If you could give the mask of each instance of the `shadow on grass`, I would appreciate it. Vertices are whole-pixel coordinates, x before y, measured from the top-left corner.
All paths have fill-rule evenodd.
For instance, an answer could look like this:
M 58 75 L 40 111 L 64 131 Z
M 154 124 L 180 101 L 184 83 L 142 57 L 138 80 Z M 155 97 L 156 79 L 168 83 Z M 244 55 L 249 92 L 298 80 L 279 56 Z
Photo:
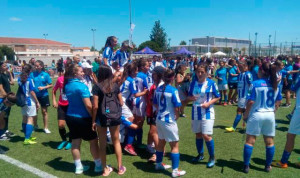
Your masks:
M 290 122 L 288 120 L 276 119 L 276 123 L 279 124 L 285 124 L 289 125 Z
M 50 141 L 48 142 L 44 142 L 41 144 L 47 147 L 49 147 L 53 149 L 57 149 L 57 146 L 62 142 L 54 141 Z
M 217 125 L 215 126 L 214 127 L 214 128 L 219 129 L 220 129 L 227 131 L 224 129 L 228 127 L 229 126 Z
M 68 162 L 64 161 L 62 161 L 62 157 L 58 157 L 50 161 L 46 162 L 46 164 L 57 171 L 68 172 L 73 172 L 75 171 L 75 167 L 73 163 Z M 101 174 L 99 173 L 95 173 L 94 170 L 94 162 L 90 161 L 82 161 L 82 164 L 85 165 L 89 165 L 90 167 L 90 169 L 86 172 L 83 173 L 84 175 L 93 176 L 93 177 L 98 176 Z M 75 177 L 75 174 L 74 175 Z
M 11 138 L 10 137 L 10 142 L 13 142 L 14 143 L 22 141 L 23 142 L 24 141 L 24 137 L 22 137 L 17 135 L 15 136 Z
M 286 127 L 278 127 L 275 129 L 283 132 L 289 131 L 288 130 L 288 128 Z
M 300 149 L 294 149 L 293 151 L 298 154 L 300 154 Z
M 2 146 L 0 144 L 0 154 L 4 154 L 10 149 L 8 147 Z
M 243 162 L 235 159 L 226 160 L 220 159 L 219 158 L 216 162 L 216 166 L 222 167 L 221 173 L 223 173 L 224 169 L 225 167 L 226 169 L 226 167 L 239 172 L 243 172 L 243 168 L 244 164 Z M 262 168 L 257 167 L 252 165 L 250 165 L 250 169 L 256 170 L 259 171 L 264 171 L 264 169 Z
M 159 171 L 155 170 L 155 165 L 151 163 L 145 162 L 134 162 L 133 165 L 138 169 L 144 172 L 149 173 L 161 173 L 165 175 L 169 176 L 172 174 L 169 171 L 165 170 L 163 170 Z M 159 177 L 158 174 L 157 176 Z

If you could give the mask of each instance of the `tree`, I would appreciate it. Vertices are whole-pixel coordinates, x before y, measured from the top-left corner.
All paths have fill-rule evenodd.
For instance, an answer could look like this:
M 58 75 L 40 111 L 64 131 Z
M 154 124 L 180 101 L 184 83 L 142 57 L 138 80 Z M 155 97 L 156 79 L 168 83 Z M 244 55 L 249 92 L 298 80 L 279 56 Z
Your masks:
M 211 51 L 213 53 L 214 53 L 218 52 L 218 48 L 214 47 L 213 47 Z
M 93 45 L 90 50 L 91 51 L 97 51 L 97 50 Z
M 243 54 L 244 56 L 246 52 L 246 48 L 244 47 L 240 50 L 244 53 Z
M 162 52 L 163 51 L 167 49 L 167 35 L 164 28 L 162 27 L 161 26 L 159 19 L 158 21 L 155 21 L 155 23 L 150 35 L 150 39 L 151 41 L 156 43 L 158 45 L 159 49 L 158 51 Z
M 226 48 L 225 46 L 224 51 L 226 54 L 231 53 L 231 48 L 227 47 Z
M 15 53 L 12 48 L 9 47 L 5 45 L 1 46 L 0 47 L 0 58 L 3 59 L 5 55 L 7 58 L 7 60 L 14 60 Z
M 141 50 L 147 46 L 153 50 L 157 52 L 158 50 L 159 52 L 160 48 L 158 44 L 156 42 L 152 41 L 146 41 L 142 43 L 141 43 L 138 48 L 138 50 Z
M 238 48 L 234 48 L 233 50 L 236 54 L 239 50 Z
M 187 45 L 186 41 L 182 40 L 179 45 Z

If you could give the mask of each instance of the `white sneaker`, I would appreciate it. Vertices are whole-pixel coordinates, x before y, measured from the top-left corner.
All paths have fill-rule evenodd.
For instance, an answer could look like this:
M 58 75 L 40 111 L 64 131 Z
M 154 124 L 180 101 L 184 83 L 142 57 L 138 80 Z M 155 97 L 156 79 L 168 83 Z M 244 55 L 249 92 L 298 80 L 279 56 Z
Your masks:
M 186 174 L 186 171 L 177 169 L 178 170 L 174 170 L 172 173 L 172 177 L 178 177 L 182 176 Z
M 158 170 L 165 170 L 171 168 L 171 167 L 172 166 L 161 163 L 158 163 L 155 165 L 155 169 Z
M 52 132 L 48 129 L 44 129 L 44 131 L 46 134 L 50 134 Z
M 89 170 L 90 167 L 88 166 L 82 166 L 84 167 L 76 168 L 75 170 L 75 174 L 81 174 L 86 171 Z

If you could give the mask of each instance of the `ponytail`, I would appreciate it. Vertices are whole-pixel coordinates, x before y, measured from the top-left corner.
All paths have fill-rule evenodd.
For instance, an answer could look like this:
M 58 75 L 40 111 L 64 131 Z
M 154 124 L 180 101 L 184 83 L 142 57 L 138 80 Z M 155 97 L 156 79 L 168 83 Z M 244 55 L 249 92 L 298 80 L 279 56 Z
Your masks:
M 276 71 L 276 65 L 271 65 L 271 64 L 267 62 L 263 62 L 261 68 L 260 66 L 260 71 L 262 74 L 264 78 L 269 78 L 273 89 L 276 91 L 278 86 Z
M 164 93 L 167 85 L 171 83 L 175 75 L 174 71 L 170 69 L 166 69 L 164 72 L 163 76 L 164 86 L 163 84 L 163 89 L 160 100 L 162 101 L 163 99 Z

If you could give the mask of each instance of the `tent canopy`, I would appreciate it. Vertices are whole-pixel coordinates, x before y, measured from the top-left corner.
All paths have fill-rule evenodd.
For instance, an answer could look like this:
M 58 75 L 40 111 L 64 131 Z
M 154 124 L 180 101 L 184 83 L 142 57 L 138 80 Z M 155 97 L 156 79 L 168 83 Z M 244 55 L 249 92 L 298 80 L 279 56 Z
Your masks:
M 215 53 L 214 54 L 214 55 L 219 56 L 225 56 L 227 55 L 223 52 L 219 51 Z
M 190 55 L 195 53 L 189 51 L 184 47 L 181 48 L 181 49 L 175 52 L 175 54 L 180 55 Z
M 147 54 L 149 55 L 160 54 L 156 52 L 151 49 L 147 46 L 145 48 L 139 51 L 134 53 L 135 54 Z
M 211 52 L 207 52 L 209 53 L 205 53 L 204 56 L 211 57 L 212 53 L 211 55 Z

